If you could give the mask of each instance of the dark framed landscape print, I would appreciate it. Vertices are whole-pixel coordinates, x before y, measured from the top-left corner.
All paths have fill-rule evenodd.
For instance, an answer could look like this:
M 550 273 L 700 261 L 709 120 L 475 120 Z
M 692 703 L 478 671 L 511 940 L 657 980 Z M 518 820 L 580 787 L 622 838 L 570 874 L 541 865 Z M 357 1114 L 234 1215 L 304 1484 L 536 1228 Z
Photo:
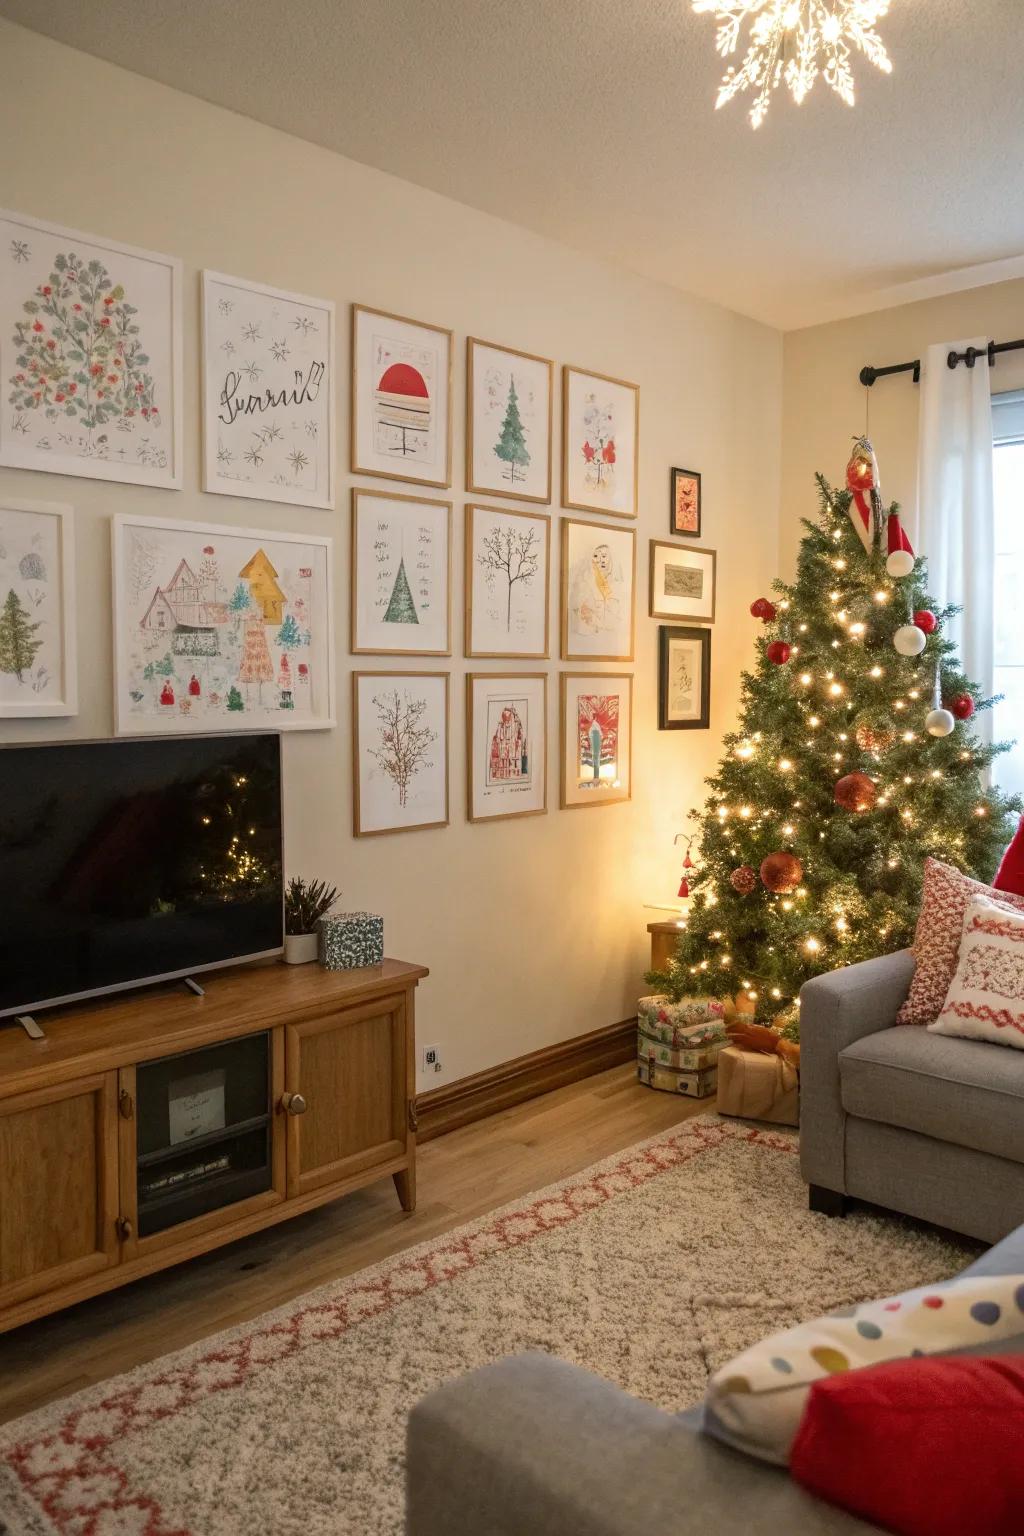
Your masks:
M 710 653 L 711 631 L 705 628 L 691 627 L 659 626 L 659 656 L 658 725 L 660 730 L 705 729 L 709 728 L 710 692 Z
M 672 535 L 699 538 L 701 534 L 702 507 L 701 502 L 701 473 L 679 468 L 671 468 L 670 531 Z

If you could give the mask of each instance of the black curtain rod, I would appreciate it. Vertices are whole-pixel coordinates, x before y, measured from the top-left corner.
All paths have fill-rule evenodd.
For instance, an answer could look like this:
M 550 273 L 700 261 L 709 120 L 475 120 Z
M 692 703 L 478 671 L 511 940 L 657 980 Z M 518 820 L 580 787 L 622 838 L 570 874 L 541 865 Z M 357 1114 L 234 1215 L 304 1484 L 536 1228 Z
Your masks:
M 969 347 L 961 354 L 952 349 L 947 356 L 947 366 L 952 370 L 962 363 L 972 370 L 979 360 L 987 359 L 989 366 L 994 366 L 997 355 L 1012 351 L 1024 349 L 1024 339 L 1002 343 L 990 342 L 986 348 Z M 916 359 L 909 362 L 877 368 L 869 365 L 862 368 L 859 375 L 859 382 L 870 389 L 879 378 L 901 373 L 912 372 L 914 384 L 919 384 L 921 375 L 921 359 Z

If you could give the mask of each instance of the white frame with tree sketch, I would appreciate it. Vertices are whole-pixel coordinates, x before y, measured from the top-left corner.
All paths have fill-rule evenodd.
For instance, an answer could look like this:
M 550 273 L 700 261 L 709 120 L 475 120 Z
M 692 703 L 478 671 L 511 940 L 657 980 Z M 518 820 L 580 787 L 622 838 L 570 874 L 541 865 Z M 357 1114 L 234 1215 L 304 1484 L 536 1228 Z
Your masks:
M 351 590 L 351 653 L 444 656 L 451 655 L 451 553 L 452 503 L 428 498 L 352 487 Z M 398 595 L 413 616 L 410 621 L 387 621 Z M 385 591 L 391 591 L 383 618 L 379 615 Z M 405 549 L 407 527 L 410 548 Z
M 465 655 L 471 658 L 548 659 L 550 652 L 550 565 L 551 519 L 544 514 L 468 504 L 465 510 Z
M 634 658 L 636 534 L 631 528 L 563 517 L 561 535 L 561 656 L 563 660 L 632 662 Z
M 449 824 L 449 673 L 392 671 L 356 672 L 352 674 L 353 702 L 353 831 L 356 838 L 440 827 Z
M 467 674 L 466 682 L 467 818 L 472 822 L 540 815 L 547 812 L 547 673 L 492 672 Z M 495 744 L 499 731 L 504 732 L 496 762 Z M 521 740 L 521 751 L 517 752 L 512 730 Z M 507 711 L 515 717 L 511 723 L 505 721 Z
M 73 509 L 66 504 L 13 499 L 0 497 L 0 718 L 44 718 L 77 715 L 77 689 L 74 528 Z M 28 653 L 28 666 L 38 662 L 32 677 L 20 679 L 12 694 L 20 695 L 25 687 L 29 697 L 7 697 L 7 677 L 17 676 L 18 638 L 22 652 Z M 10 535 L 10 527 L 25 520 L 16 541 Z M 59 679 L 50 697 L 43 697 L 53 678 Z M 12 613 L 7 610 L 13 596 L 17 605 Z
M 467 341 L 466 486 L 468 492 L 549 505 L 552 488 L 551 472 L 554 363 L 549 359 L 468 336 Z
M 451 485 L 452 413 L 451 409 L 453 332 L 449 329 L 353 303 L 351 333 L 350 461 L 351 472 L 448 489 Z M 418 376 L 417 394 L 379 393 L 373 379 L 380 365 L 376 355 L 383 347 L 394 360 L 390 366 L 408 365 Z M 399 459 L 382 447 L 388 430 L 400 432 L 407 456 Z M 426 396 L 418 393 L 419 385 L 426 389 Z

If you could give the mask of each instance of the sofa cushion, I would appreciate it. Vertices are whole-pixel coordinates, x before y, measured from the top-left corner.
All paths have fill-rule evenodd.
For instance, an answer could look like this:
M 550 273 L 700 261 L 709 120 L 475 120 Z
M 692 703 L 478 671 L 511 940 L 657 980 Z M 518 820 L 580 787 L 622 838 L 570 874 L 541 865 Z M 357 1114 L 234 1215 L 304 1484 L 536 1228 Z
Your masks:
M 914 1131 L 933 1138 L 1017 1162 L 1024 1162 L 1024 1054 L 987 1043 L 939 1036 L 913 1026 L 897 1026 L 865 1036 L 844 1049 L 839 1055 L 841 1100 L 847 1114 Z
M 1001 1044 L 1024 1051 L 1024 914 L 1012 913 L 984 899 L 976 899 L 967 905 L 956 972 L 938 1018 L 928 1028 L 932 1033 Z
M 903 1025 L 926 1025 L 934 1021 L 940 1012 L 956 969 L 966 906 L 974 898 L 999 899 L 1000 904 L 1017 911 L 1024 911 L 1024 897 L 994 889 L 933 858 L 925 859 L 921 906 L 912 947 L 916 966 L 908 995 L 897 1016 L 897 1023 Z

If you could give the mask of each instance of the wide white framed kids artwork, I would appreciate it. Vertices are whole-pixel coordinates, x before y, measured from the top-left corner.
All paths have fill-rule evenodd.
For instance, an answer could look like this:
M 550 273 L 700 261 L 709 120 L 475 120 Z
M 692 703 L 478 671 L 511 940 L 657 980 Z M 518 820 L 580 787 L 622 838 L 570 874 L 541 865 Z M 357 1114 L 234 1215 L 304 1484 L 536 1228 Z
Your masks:
M 351 472 L 413 482 L 445 489 L 451 486 L 451 412 L 452 332 L 447 329 L 357 304 L 352 306 L 351 411 Z
M 77 688 L 74 523 L 72 508 L 64 504 L 1 498 L 0 503 L 0 718 L 45 718 L 77 714 Z

